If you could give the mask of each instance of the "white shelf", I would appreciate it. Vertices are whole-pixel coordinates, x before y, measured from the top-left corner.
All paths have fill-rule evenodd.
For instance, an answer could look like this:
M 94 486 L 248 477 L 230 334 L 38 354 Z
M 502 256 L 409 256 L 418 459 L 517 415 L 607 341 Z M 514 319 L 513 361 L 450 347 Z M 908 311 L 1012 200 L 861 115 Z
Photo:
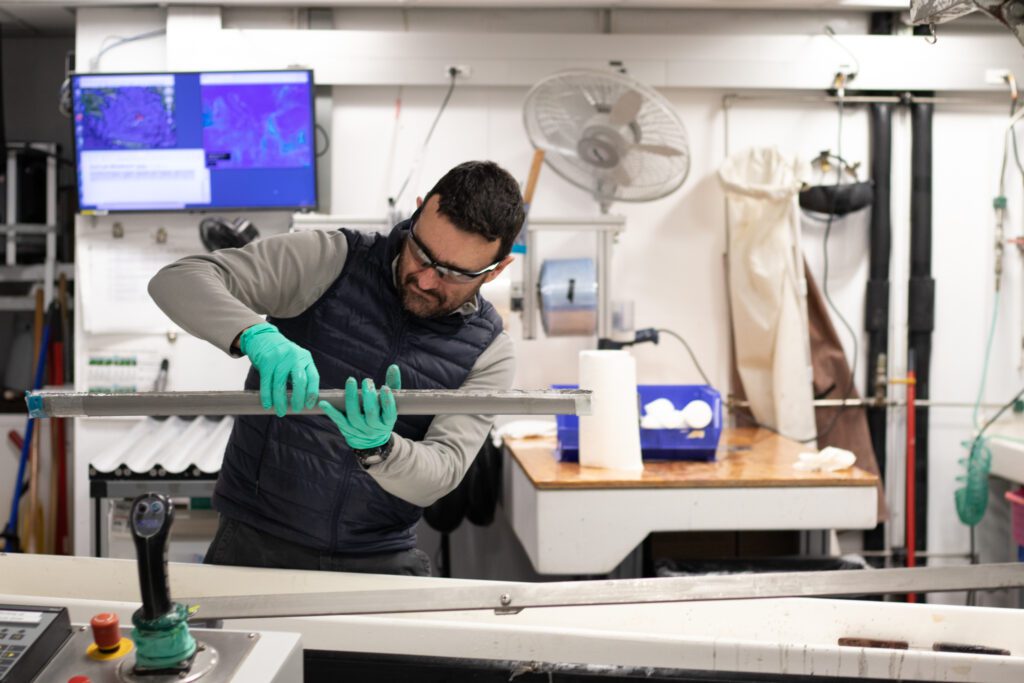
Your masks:
M 33 265 L 0 265 L 0 282 L 42 282 L 46 277 L 46 264 L 35 264 Z M 64 275 L 67 280 L 72 281 L 74 277 L 74 264 L 64 263 L 57 263 L 54 270 L 56 276 Z
M 990 428 L 992 436 L 999 435 L 1021 440 L 1020 442 L 1004 440 L 993 438 L 989 443 L 992 453 L 991 474 L 1013 482 L 1024 483 L 1024 417 L 1015 417 L 997 422 Z

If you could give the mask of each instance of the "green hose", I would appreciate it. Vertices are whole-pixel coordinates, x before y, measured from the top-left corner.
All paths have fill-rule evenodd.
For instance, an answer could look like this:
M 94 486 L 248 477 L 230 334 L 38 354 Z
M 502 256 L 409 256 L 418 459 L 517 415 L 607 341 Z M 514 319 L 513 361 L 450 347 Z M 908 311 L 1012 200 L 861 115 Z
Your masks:
M 964 473 L 955 479 L 963 485 L 954 492 L 957 513 L 960 520 L 965 525 L 974 526 L 981 522 L 985 514 L 989 495 L 988 480 L 992 455 L 987 438 L 980 437 L 963 444 L 970 447 L 969 455 L 958 462 L 966 467 Z
M 967 457 L 959 461 L 965 468 L 964 473 L 955 479 L 963 485 L 954 492 L 957 514 L 963 524 L 974 527 L 984 518 L 989 495 L 988 478 L 991 466 L 992 453 L 988 443 L 991 438 L 1015 439 L 1003 437 L 985 437 L 985 431 L 1003 412 L 1019 399 L 1024 390 L 1009 404 L 999 411 L 984 426 L 979 428 L 978 415 L 984 396 L 1000 301 L 1000 270 L 997 266 L 992 316 L 984 358 L 980 386 L 973 412 L 972 421 L 976 436 L 970 441 L 962 444 L 970 449 Z M 1001 245 L 1007 204 L 1005 193 L 1005 179 L 1010 140 L 1012 139 L 1015 152 L 1017 142 L 1014 127 L 1012 124 L 1006 132 L 1001 169 L 998 195 L 994 197 L 992 206 L 996 213 L 996 242 Z M 1018 104 L 1018 96 L 1014 95 L 1010 110 L 1011 118 L 1015 114 Z M 997 249 L 996 258 L 1001 258 L 1001 246 Z
M 954 492 L 957 514 L 962 523 L 969 526 L 975 526 L 984 518 L 988 500 L 988 480 L 992 455 L 982 429 L 973 440 L 962 444 L 970 449 L 967 457 L 958 462 L 965 467 L 965 472 L 955 480 L 963 485 Z M 984 358 L 981 381 L 972 417 L 974 429 L 979 430 L 978 413 L 984 394 L 999 308 L 1000 291 L 997 287 L 994 298 L 992 316 Z

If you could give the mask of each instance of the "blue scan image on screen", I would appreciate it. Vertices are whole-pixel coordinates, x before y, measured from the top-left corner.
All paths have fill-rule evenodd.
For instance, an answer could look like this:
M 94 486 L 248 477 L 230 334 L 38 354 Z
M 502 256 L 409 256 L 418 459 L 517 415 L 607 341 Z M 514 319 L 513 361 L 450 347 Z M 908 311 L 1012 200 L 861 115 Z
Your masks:
M 316 209 L 316 164 L 311 71 L 290 71 L 75 75 L 72 82 L 79 203 L 82 211 L 166 211 L 234 208 Z
M 82 125 L 83 149 L 126 149 L 169 148 L 176 146 L 176 133 L 173 113 L 174 109 L 173 88 L 159 87 L 140 87 L 102 88 L 81 88 L 82 112 L 75 117 Z
M 207 86 L 202 89 L 203 121 L 203 141 L 208 167 L 219 169 L 242 168 L 277 168 L 310 166 L 313 158 L 313 141 L 310 134 L 311 105 L 308 88 L 288 85 L 227 85 L 223 86 Z

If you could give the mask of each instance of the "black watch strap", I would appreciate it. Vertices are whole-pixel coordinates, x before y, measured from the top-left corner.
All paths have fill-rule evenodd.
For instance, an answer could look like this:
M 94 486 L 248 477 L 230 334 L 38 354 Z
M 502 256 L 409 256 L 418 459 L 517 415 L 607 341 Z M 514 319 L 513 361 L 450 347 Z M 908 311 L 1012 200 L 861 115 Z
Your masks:
M 367 449 L 352 449 L 360 465 L 365 469 L 384 462 L 390 455 L 393 445 L 393 434 L 385 443 L 378 447 Z

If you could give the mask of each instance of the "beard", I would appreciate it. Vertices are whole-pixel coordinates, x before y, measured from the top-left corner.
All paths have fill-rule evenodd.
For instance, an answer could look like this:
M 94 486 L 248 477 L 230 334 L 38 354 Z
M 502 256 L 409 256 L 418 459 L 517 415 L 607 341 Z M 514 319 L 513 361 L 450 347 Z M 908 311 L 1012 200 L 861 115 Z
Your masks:
M 440 318 L 451 314 L 476 296 L 482 284 L 475 287 L 467 294 L 455 297 L 447 296 L 437 290 L 428 291 L 419 289 L 416 283 L 416 277 L 411 274 L 402 278 L 400 292 L 403 308 L 410 313 L 419 318 Z

